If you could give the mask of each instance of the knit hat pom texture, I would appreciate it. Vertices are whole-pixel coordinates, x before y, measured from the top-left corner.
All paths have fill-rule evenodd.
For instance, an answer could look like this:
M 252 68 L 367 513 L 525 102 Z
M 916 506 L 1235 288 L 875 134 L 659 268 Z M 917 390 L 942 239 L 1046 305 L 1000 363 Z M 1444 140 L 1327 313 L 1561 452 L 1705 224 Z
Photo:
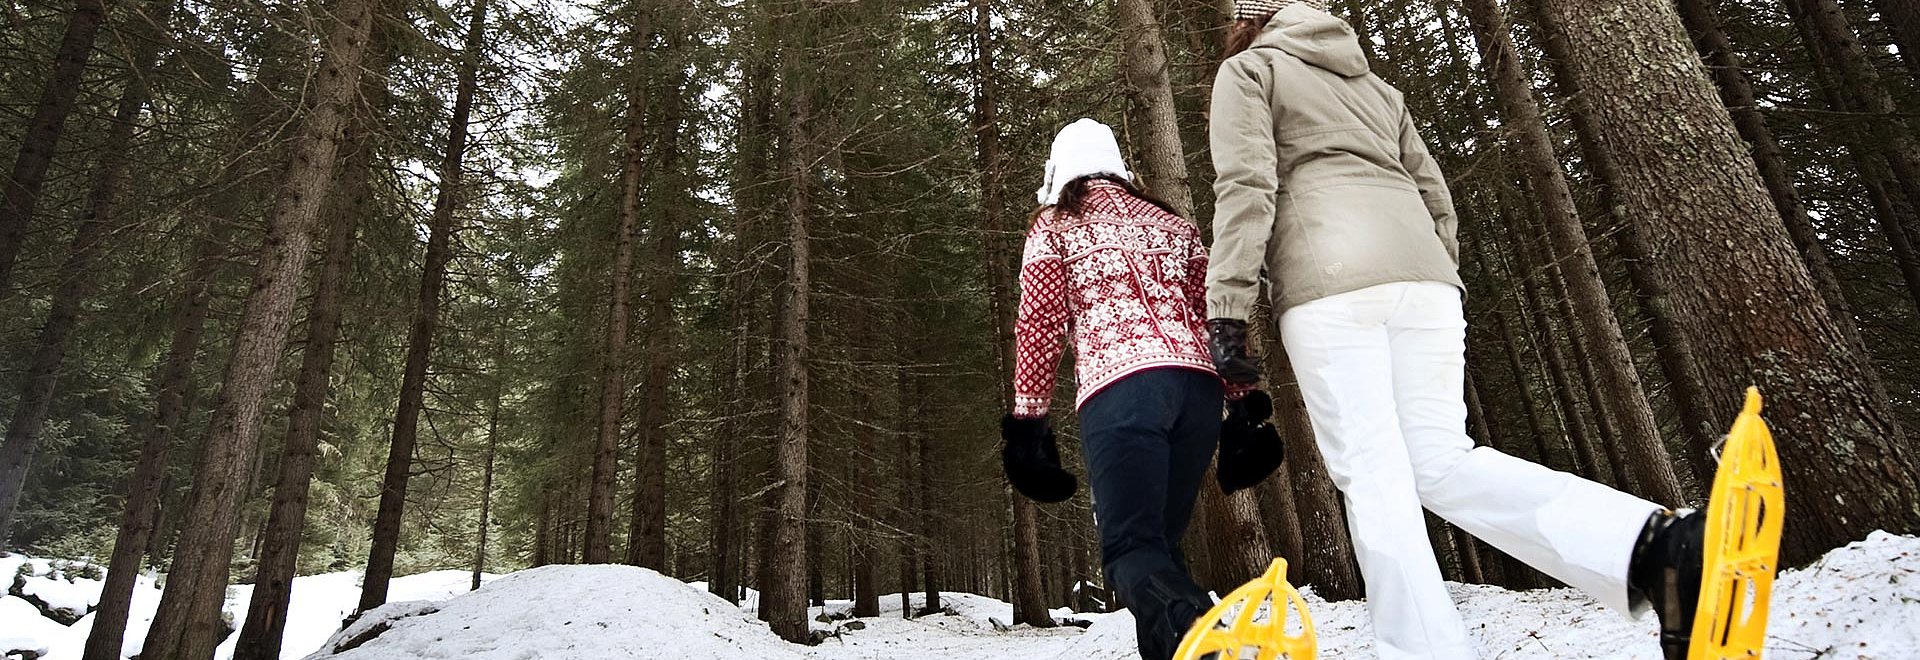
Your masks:
M 1235 20 L 1265 20 L 1282 10 L 1292 5 L 1303 4 L 1324 12 L 1328 11 L 1328 5 L 1326 0 L 1235 0 L 1234 16 Z

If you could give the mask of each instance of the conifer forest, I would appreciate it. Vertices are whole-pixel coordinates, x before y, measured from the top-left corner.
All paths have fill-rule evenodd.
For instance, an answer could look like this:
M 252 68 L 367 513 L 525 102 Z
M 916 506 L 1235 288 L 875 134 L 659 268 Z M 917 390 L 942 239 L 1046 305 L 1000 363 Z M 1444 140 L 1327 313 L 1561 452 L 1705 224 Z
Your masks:
M 1011 491 L 1001 475 L 999 419 L 1009 406 L 1021 247 L 1054 132 L 1081 116 L 1112 124 L 1138 180 L 1211 235 L 1214 190 L 1206 121 L 1232 0 L 0 0 L 0 325 L 0 550 L 92 560 L 106 575 L 84 657 L 104 660 L 141 634 L 147 658 L 207 658 L 231 634 L 237 659 L 280 658 L 294 576 L 363 570 L 359 610 L 387 603 L 393 578 L 443 568 L 496 574 L 551 564 L 632 564 L 737 599 L 750 587 L 773 633 L 806 640 L 808 603 L 841 598 L 871 617 L 886 594 L 974 593 L 1012 602 L 1016 623 L 1053 626 L 1050 608 L 1098 609 L 1101 562 L 1089 495 L 1042 506 Z M 1714 474 L 1714 449 L 1752 384 L 1765 393 L 1793 504 L 1782 560 L 1797 567 L 1876 530 L 1920 534 L 1920 364 L 1920 3 L 1913 0 L 1332 0 L 1379 76 L 1398 88 L 1454 192 L 1467 293 L 1469 426 L 1477 442 L 1659 502 L 1701 503 Z M 1270 479 L 1229 496 L 1205 487 L 1184 547 L 1200 584 L 1223 593 L 1288 557 L 1293 581 L 1332 601 L 1362 596 L 1343 513 L 1268 310 L 1251 324 L 1288 459 Z M 1448 580 L 1521 589 L 1557 584 L 1431 515 L 1427 528 Z M 1081 471 L 1069 365 L 1053 405 L 1066 466 Z M 128 628 L 136 574 L 166 574 L 151 626 Z M 244 620 L 223 621 L 218 602 L 235 585 L 254 585 Z

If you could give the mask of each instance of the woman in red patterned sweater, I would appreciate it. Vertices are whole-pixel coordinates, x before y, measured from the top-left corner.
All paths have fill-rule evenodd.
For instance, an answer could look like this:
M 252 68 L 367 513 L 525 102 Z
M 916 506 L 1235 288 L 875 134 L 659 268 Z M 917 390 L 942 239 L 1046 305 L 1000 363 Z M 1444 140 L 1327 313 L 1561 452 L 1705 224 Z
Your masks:
M 1279 465 L 1278 441 L 1259 406 L 1271 411 L 1264 394 L 1235 398 L 1223 436 L 1223 388 L 1207 346 L 1206 297 L 1207 250 L 1195 225 L 1132 184 L 1111 129 L 1089 118 L 1066 127 L 1056 138 L 1034 221 L 1027 237 L 1021 271 L 1013 409 L 1003 422 L 1003 460 L 1009 479 L 1020 492 L 1045 503 L 1066 500 L 1078 488 L 1074 477 L 1061 467 L 1048 415 L 1064 338 L 1071 330 L 1078 384 L 1076 401 L 1107 582 L 1135 614 L 1140 652 L 1148 660 L 1169 659 L 1185 631 L 1212 603 L 1188 574 L 1179 546 L 1217 441 L 1223 446 L 1221 484 L 1230 490 L 1257 482 Z

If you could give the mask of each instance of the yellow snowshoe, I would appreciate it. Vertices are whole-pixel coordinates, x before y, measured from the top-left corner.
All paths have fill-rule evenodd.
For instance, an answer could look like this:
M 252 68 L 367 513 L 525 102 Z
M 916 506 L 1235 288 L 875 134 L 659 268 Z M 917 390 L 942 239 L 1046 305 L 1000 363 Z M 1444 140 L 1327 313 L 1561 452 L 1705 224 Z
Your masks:
M 1287 561 L 1276 557 L 1266 573 L 1234 591 L 1193 624 L 1174 655 L 1175 660 L 1270 660 L 1313 660 L 1317 651 L 1314 624 L 1302 597 L 1286 579 Z M 1288 633 L 1289 621 L 1297 618 L 1298 632 Z
M 1771 590 L 1779 566 L 1778 557 L 1785 511 L 1783 481 L 1776 449 L 1769 430 L 1760 416 L 1762 401 L 1757 389 L 1749 389 L 1744 409 L 1724 440 L 1706 514 L 1703 572 L 1699 598 L 1686 660 L 1759 659 L 1765 641 Z

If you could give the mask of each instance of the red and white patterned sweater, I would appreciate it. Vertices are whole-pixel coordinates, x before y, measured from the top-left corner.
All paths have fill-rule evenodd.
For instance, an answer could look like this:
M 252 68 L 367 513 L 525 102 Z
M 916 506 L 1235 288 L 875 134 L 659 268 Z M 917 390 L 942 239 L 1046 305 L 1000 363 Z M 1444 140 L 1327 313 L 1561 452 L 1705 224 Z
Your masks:
M 1095 182 L 1085 197 L 1081 216 L 1067 217 L 1050 210 L 1040 214 L 1028 234 L 1020 276 L 1021 298 L 1015 330 L 1016 348 L 1014 417 L 1046 416 L 1067 330 L 1073 329 L 1078 389 L 1076 407 L 1121 378 L 1147 369 L 1173 367 L 1215 372 L 1205 338 L 1207 250 L 1194 224 L 1131 195 L 1116 184 Z

